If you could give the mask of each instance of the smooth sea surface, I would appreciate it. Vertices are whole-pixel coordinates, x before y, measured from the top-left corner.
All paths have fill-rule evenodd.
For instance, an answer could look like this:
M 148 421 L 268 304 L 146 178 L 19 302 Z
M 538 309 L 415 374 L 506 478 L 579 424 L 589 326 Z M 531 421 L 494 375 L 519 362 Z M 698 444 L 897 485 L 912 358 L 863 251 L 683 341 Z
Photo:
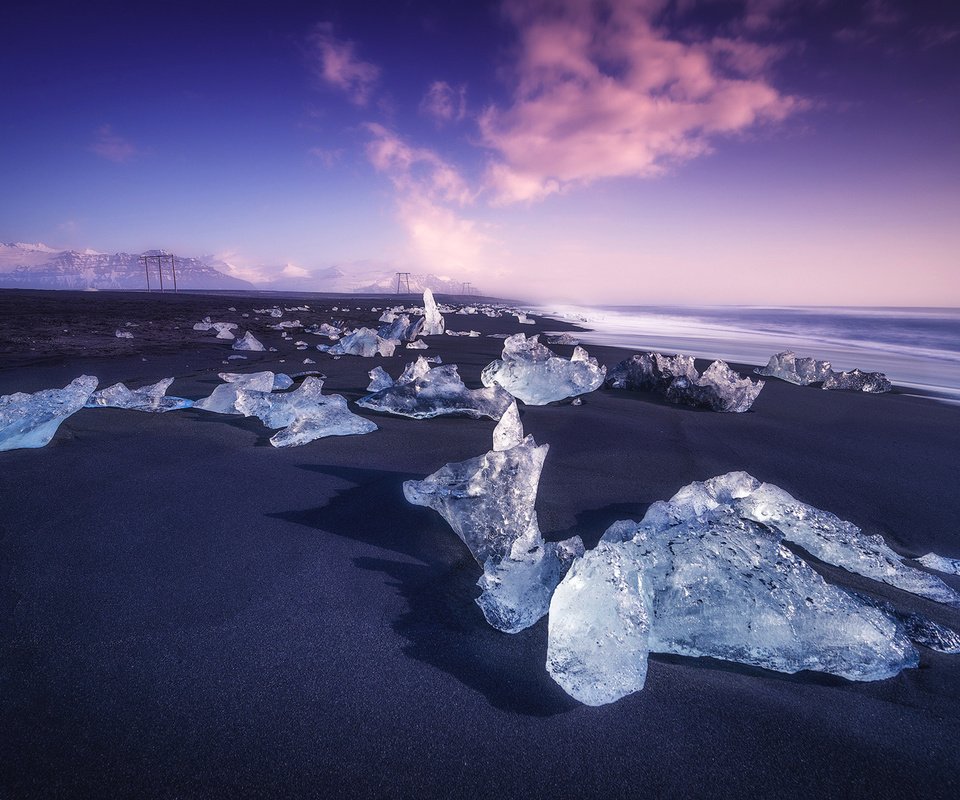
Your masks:
M 762 366 L 777 352 L 793 350 L 797 355 L 829 360 L 835 370 L 857 369 L 884 372 L 895 385 L 908 392 L 960 404 L 960 308 L 889 308 L 777 307 L 609 306 L 605 307 L 541 306 L 535 310 L 545 315 L 573 322 L 590 329 L 578 336 L 585 345 L 596 344 L 667 353 L 686 353 L 694 356 Z

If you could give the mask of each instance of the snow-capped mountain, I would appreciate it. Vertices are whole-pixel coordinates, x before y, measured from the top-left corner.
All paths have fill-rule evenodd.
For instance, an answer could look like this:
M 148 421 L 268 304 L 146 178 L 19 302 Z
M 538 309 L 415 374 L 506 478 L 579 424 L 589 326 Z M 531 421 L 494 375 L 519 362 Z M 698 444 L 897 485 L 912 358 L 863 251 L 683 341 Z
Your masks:
M 286 277 L 273 282 L 266 288 L 339 294 L 394 294 L 397 290 L 397 270 L 381 265 L 351 264 L 346 266 L 336 266 L 314 270 L 308 275 L 294 278 Z M 435 274 L 409 272 L 409 292 L 419 294 L 427 287 L 437 293 L 450 294 L 460 294 L 464 287 L 463 281 Z M 470 294 L 479 294 L 480 290 L 475 285 L 471 285 Z M 401 292 L 407 293 L 407 280 L 401 282 Z
M 120 253 L 108 254 L 89 249 L 83 251 L 69 250 L 60 251 L 42 244 L 13 243 L 7 244 L 0 243 L 0 287 L 16 288 L 71 289 L 117 289 L 138 290 L 146 288 L 145 270 L 139 255 L 156 255 L 162 251 L 148 251 L 143 254 Z M 226 275 L 199 259 L 178 257 L 176 261 L 177 286 L 181 289 L 253 289 L 251 283 Z M 151 288 L 158 289 L 159 281 L 155 262 L 151 268 Z M 172 276 L 165 264 L 163 277 L 166 287 L 172 288 Z

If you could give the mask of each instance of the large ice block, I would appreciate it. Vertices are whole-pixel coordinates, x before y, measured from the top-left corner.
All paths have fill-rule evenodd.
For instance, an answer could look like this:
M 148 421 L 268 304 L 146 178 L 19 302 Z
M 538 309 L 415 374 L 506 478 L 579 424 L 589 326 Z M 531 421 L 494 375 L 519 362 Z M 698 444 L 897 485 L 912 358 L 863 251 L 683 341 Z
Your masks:
M 421 335 L 440 335 L 444 334 L 445 324 L 444 318 L 441 315 L 431 290 L 432 289 L 426 288 L 423 293 L 424 309 L 424 320 L 422 328 L 420 332 Z
M 336 394 L 322 395 L 323 380 L 316 377 L 306 377 L 300 387 L 290 392 L 271 392 L 240 388 L 236 402 L 237 410 L 246 416 L 256 416 L 269 428 L 283 428 L 269 440 L 276 447 L 303 445 L 318 438 L 369 433 L 377 428 L 376 424 L 349 411 L 346 399 Z
M 335 345 L 318 345 L 317 349 L 332 355 L 351 355 L 363 357 L 373 357 L 377 355 L 387 357 L 392 356 L 398 341 L 380 337 L 374 329 L 362 327 L 345 334 Z
M 132 391 L 121 382 L 94 392 L 86 403 L 86 407 L 110 407 L 157 413 L 186 408 L 193 406 L 193 401 L 182 397 L 166 396 L 166 391 L 175 379 L 170 377 Z
M 960 575 L 960 559 L 947 558 L 933 553 L 929 553 L 915 560 L 928 568 L 949 574 Z
M 413 341 L 419 336 L 424 325 L 425 317 L 418 317 L 415 321 L 411 322 L 410 317 L 406 314 L 401 314 L 393 320 L 382 325 L 376 334 L 381 338 L 395 340 L 402 343 L 408 343 Z
M 784 351 L 771 356 L 766 367 L 754 370 L 756 373 L 765 376 L 774 377 L 798 385 L 807 385 L 813 383 L 822 383 L 831 372 L 831 365 L 829 361 L 817 360 L 813 358 L 798 358 L 793 351 Z
M 220 373 L 219 377 L 226 382 L 215 388 L 209 396 L 194 402 L 193 407 L 199 409 L 216 413 L 227 414 L 241 414 L 236 405 L 239 392 L 244 389 L 269 392 L 275 388 L 275 375 L 271 370 L 247 374 L 227 373 Z
M 498 420 L 513 401 L 512 397 L 498 386 L 473 390 L 468 389 L 460 378 L 457 365 L 453 364 L 431 368 L 427 360 L 420 356 L 417 361 L 409 363 L 397 381 L 393 382 L 385 371 L 379 368 L 370 372 L 371 383 L 368 389 L 374 392 L 356 401 L 361 407 L 419 419 L 429 418 L 444 415 L 456 415 L 476 418 L 487 417 Z
M 892 384 L 883 373 L 875 372 L 863 372 L 858 369 L 845 372 L 839 372 L 831 371 L 824 381 L 822 388 L 826 390 L 838 390 L 857 391 L 867 393 L 884 393 L 892 390 Z
M 611 388 L 653 392 L 676 404 L 722 412 L 742 413 L 750 409 L 765 383 L 741 377 L 724 362 L 719 360 L 712 362 L 702 375 L 696 370 L 692 356 L 680 354 L 671 356 L 650 352 L 635 355 L 619 363 L 607 376 L 606 385 Z
M 582 348 L 576 347 L 569 361 L 559 357 L 539 342 L 539 334 L 527 339 L 521 332 L 505 339 L 501 358 L 490 363 L 481 371 L 481 382 L 488 387 L 498 385 L 528 405 L 541 405 L 592 392 L 602 385 L 607 369 L 599 364 Z
M 254 336 L 252 332 L 247 331 L 242 338 L 235 340 L 231 348 L 239 351 L 266 351 L 265 346 Z
M 579 536 L 559 542 L 545 542 L 539 530 L 534 509 L 539 479 L 548 445 L 537 446 L 532 436 L 527 436 L 505 450 L 493 450 L 479 457 L 447 465 L 421 481 L 405 481 L 403 488 L 406 499 L 413 504 L 432 508 L 442 515 L 485 571 L 478 584 L 483 591 L 477 602 L 489 624 L 505 632 L 514 633 L 532 625 L 548 611 L 551 594 L 574 557 L 584 552 Z M 510 422 L 497 438 L 501 444 L 523 433 L 518 419 Z
M 52 438 L 63 421 L 85 405 L 98 384 L 98 380 L 95 376 L 81 375 L 62 389 L 51 389 L 30 393 L 19 392 L 8 395 L 0 396 L 0 451 L 27 448 L 37 448 L 45 446 Z

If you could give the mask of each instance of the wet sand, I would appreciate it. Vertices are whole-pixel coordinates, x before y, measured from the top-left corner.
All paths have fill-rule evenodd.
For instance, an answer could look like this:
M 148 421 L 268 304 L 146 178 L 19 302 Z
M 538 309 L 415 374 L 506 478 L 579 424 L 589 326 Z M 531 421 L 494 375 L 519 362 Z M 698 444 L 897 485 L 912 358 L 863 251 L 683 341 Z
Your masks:
M 276 450 L 260 421 L 187 410 L 156 415 L 113 409 L 84 409 L 68 419 L 47 447 L 0 454 L 0 797 L 839 797 L 955 797 L 960 791 L 960 658 L 921 650 L 921 667 L 887 681 L 861 684 L 811 672 L 790 676 L 708 659 L 652 656 L 645 690 L 600 709 L 578 705 L 545 672 L 546 620 L 513 637 L 491 629 L 474 603 L 479 567 L 437 513 L 405 503 L 400 484 L 489 449 L 494 422 L 454 418 L 414 421 L 351 408 L 381 426 L 374 433 Z M 650 503 L 693 481 L 739 468 L 878 534 L 902 554 L 960 556 L 956 498 L 960 484 L 960 408 L 901 394 L 872 396 L 796 387 L 771 379 L 748 414 L 716 414 L 673 407 L 647 395 L 600 390 L 576 406 L 520 407 L 525 431 L 550 444 L 537 505 L 542 530 L 552 539 L 579 533 L 590 547 L 613 520 L 640 517 Z M 276 319 L 242 320 L 254 308 L 309 304 L 315 311 L 285 313 L 283 320 L 372 322 L 393 298 L 313 298 L 2 291 L 0 295 L 0 394 L 59 387 L 83 373 L 136 386 L 175 375 L 170 393 L 195 399 L 210 394 L 220 371 L 321 369 L 326 389 L 353 400 L 363 395 L 369 369 L 381 364 L 393 375 L 418 354 L 443 356 L 475 388 L 481 368 L 500 353 L 499 339 L 428 336 L 429 349 L 381 360 L 299 352 L 266 327 Z M 231 346 L 190 328 L 204 317 L 249 324 L 258 339 L 279 349 L 224 366 Z M 959 612 L 811 561 L 831 580 L 873 593 L 960 630 Z M 447 315 L 448 328 L 506 333 L 573 329 L 564 323 Z M 610 367 L 630 353 L 597 347 L 589 352 Z M 112 334 L 128 321 L 136 339 L 120 341 Z

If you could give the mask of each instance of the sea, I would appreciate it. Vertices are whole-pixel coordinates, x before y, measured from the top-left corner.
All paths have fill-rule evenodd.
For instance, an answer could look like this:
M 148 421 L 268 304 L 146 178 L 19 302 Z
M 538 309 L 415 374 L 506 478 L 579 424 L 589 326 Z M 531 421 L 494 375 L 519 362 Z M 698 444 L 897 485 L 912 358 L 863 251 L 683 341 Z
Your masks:
M 720 359 L 741 364 L 765 365 L 772 354 L 792 349 L 798 356 L 829 360 L 836 371 L 858 368 L 870 372 L 882 372 L 903 392 L 960 405 L 960 309 L 955 308 L 712 306 L 601 306 L 547 306 L 531 309 L 541 314 L 584 326 L 585 332 L 576 334 L 583 344 L 611 345 L 641 351 L 690 354 L 699 358 Z

